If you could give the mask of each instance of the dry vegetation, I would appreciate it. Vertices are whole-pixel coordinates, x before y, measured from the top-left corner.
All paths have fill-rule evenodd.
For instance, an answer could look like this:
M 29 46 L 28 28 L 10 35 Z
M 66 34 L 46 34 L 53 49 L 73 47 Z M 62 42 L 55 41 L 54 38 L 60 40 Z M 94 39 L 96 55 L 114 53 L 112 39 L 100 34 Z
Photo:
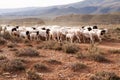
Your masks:
M 109 30 L 108 34 L 104 38 L 102 43 L 90 44 L 79 43 L 75 43 L 71 44 L 67 42 L 62 42 L 62 43 L 51 41 L 34 41 L 23 40 L 19 38 L 13 37 L 6 33 L 5 35 L 0 35 L 0 80 L 50 80 L 120 80 L 120 30 L 120 25 L 118 24 L 111 24 L 109 25 L 97 25 L 101 28 L 108 28 Z

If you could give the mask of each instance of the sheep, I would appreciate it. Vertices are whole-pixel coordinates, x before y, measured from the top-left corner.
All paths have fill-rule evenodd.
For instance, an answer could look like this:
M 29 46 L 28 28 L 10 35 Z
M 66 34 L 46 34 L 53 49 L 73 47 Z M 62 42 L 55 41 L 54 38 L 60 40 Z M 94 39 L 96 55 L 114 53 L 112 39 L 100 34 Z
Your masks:
M 34 32 L 30 33 L 30 40 L 38 40 L 39 35 L 39 31 L 36 32 L 32 33 Z
M 92 34 L 93 30 L 92 32 L 92 28 L 88 27 L 87 29 L 83 29 L 82 32 L 83 36 L 83 40 L 85 43 L 85 39 L 89 38 L 91 40 L 89 41 L 93 43 L 93 39 Z
M 50 29 L 42 30 L 41 28 L 39 31 L 39 37 L 41 38 L 45 38 L 46 41 L 49 40 Z
M 100 30 L 102 29 L 96 29 L 98 30 L 93 30 L 94 34 L 93 32 L 92 35 L 93 37 L 97 37 L 99 40 L 99 42 L 102 42 L 102 36 L 107 33 L 108 30 L 106 29 Z
M 22 38 L 29 39 L 30 41 L 30 32 L 28 31 L 22 31 L 19 33 L 19 37 Z
M 75 34 L 73 33 L 70 33 L 66 34 L 66 40 L 70 39 L 70 42 L 73 43 L 73 38 L 74 40 Z
M 60 30 L 58 29 L 51 29 L 50 34 L 50 38 L 51 36 L 54 41 L 59 41 L 60 39 L 59 40 L 60 36 Z
M 90 42 L 92 42 L 92 44 L 95 40 L 96 37 L 101 43 L 102 39 L 102 36 L 108 32 L 108 30 L 106 29 L 98 29 L 98 26 L 84 26 L 80 28 L 78 27 L 71 27 L 63 26 L 63 27 L 55 25 L 51 26 L 44 26 L 46 25 L 41 26 L 37 26 L 37 25 L 29 27 L 21 26 L 17 26 L 3 25 L 5 26 L 1 26 L 0 29 L 0 34 L 2 34 L 2 35 L 6 32 L 7 32 L 12 36 L 16 36 L 23 37 L 27 39 L 29 39 L 33 41 L 34 40 L 38 40 L 44 38 L 46 39 L 44 40 L 49 40 L 51 39 L 55 41 L 59 41 L 62 42 L 63 40 L 67 40 L 69 38 L 71 43 L 75 42 L 74 41 L 74 38 L 76 38 L 76 40 L 80 43 L 82 42 L 82 38 L 84 43 L 85 42 L 87 41 L 85 40 L 89 38 Z
M 98 29 L 98 26 L 83 26 L 82 29 L 87 30 L 89 28 L 94 29 Z

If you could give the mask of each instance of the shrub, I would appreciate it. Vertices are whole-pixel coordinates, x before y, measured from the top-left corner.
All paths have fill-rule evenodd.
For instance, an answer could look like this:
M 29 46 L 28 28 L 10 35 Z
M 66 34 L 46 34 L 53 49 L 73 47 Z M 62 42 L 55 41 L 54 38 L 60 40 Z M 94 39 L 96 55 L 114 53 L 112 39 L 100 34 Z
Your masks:
M 69 54 L 73 54 L 79 51 L 79 47 L 77 45 L 73 44 L 65 44 L 63 47 L 64 52 L 68 53 Z
M 119 31 L 120 31 L 120 28 L 119 27 L 114 30 Z
M 61 43 L 51 41 L 47 41 L 43 43 L 43 45 L 38 47 L 39 49 L 43 48 L 46 49 L 59 50 L 59 51 L 62 50 L 62 46 Z
M 0 60 L 6 60 L 8 58 L 2 55 L 0 55 Z
M 46 65 L 39 63 L 40 64 L 35 64 L 34 67 L 35 70 L 39 72 L 49 72 L 50 71 L 48 67 Z
M 100 54 L 91 54 L 87 56 L 92 60 L 99 62 L 109 62 L 109 60 L 102 55 Z
M 88 54 L 85 56 L 88 58 L 95 61 L 100 62 L 109 62 L 109 60 L 102 55 L 103 53 L 104 52 L 100 52 L 98 46 L 97 48 L 97 44 L 91 44 L 88 50 Z
M 12 49 L 9 50 L 11 51 L 18 51 L 18 49 L 14 48 Z
M 14 59 L 15 60 L 8 61 L 2 65 L 3 70 L 9 72 L 24 71 L 25 69 L 25 65 L 22 61 Z
M 112 50 L 109 50 L 110 53 L 116 54 L 120 54 L 120 49 L 116 49 Z
M 14 59 L 17 61 L 19 61 L 25 63 L 27 63 L 29 61 L 24 59 L 18 58 Z
M 87 68 L 87 66 L 85 64 L 81 63 L 75 63 L 71 66 L 71 70 L 75 72 L 77 72 Z
M 3 38 L 7 40 L 12 40 L 14 38 L 7 32 L 5 32 L 4 35 L 2 35 Z
M 19 57 L 23 56 L 34 57 L 38 57 L 39 56 L 39 52 L 38 51 L 31 48 L 25 48 L 27 49 L 23 49 L 16 52 L 16 56 L 20 56 Z
M 36 72 L 32 71 L 28 71 L 27 74 L 27 80 L 43 80 Z
M 79 52 L 76 54 L 76 58 L 81 59 L 87 58 L 86 57 L 86 55 L 80 52 Z
M 91 54 L 99 54 L 100 52 L 98 46 L 97 48 L 97 44 L 90 44 L 89 48 L 88 49 L 88 53 Z
M 2 35 L 3 38 L 7 40 L 9 40 L 13 42 L 22 42 L 23 41 L 22 38 L 18 38 L 20 37 L 10 35 L 8 32 L 5 32 L 4 35 Z
M 0 39 L 0 45 L 3 45 L 7 43 L 5 39 L 1 38 Z
M 33 45 L 29 43 L 26 43 L 26 46 L 33 47 Z
M 58 42 L 50 41 L 46 41 L 44 42 L 43 43 L 42 48 L 46 49 L 59 50 L 60 50 L 61 47 Z
M 55 43 L 53 47 L 53 50 L 58 50 L 58 51 L 62 50 L 62 44 L 60 43 Z
M 0 52 L 2 52 L 4 51 L 0 49 Z
M 53 49 L 53 46 L 57 43 L 53 41 L 47 41 L 43 42 L 42 48 L 43 47 L 45 49 Z
M 8 43 L 7 46 L 9 48 L 13 48 L 17 46 L 17 44 L 13 43 Z
M 118 76 L 114 73 L 102 71 L 103 72 L 99 72 L 94 75 L 90 77 L 90 80 L 120 80 L 120 77 Z
M 35 47 L 38 49 L 42 49 L 44 47 L 40 45 L 40 46 Z
M 19 37 L 15 36 L 13 36 L 11 41 L 14 42 L 20 43 L 23 42 L 23 39 Z
M 49 60 L 44 61 L 47 62 L 47 63 L 56 65 L 59 64 L 63 64 L 61 62 L 53 59 L 49 59 Z

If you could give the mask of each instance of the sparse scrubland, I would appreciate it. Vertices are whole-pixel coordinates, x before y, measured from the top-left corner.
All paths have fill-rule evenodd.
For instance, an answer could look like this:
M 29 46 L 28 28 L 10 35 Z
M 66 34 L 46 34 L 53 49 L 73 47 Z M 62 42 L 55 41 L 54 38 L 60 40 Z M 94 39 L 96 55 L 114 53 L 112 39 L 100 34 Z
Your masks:
M 20 80 L 120 80 L 120 30 L 120 24 L 100 25 L 101 24 L 97 25 L 101 28 L 108 28 L 108 34 L 105 35 L 102 42 L 100 43 L 91 44 L 87 43 L 70 43 L 65 41 L 61 42 L 53 41 L 34 41 L 24 40 L 20 38 L 13 37 L 6 33 L 4 35 L 0 35 L 0 80 L 15 80 L 13 79 Z

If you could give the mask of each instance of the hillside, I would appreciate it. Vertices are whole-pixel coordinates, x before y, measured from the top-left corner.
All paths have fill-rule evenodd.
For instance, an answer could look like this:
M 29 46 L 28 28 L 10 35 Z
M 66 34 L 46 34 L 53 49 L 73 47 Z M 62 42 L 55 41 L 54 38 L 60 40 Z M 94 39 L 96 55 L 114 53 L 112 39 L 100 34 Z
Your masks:
M 4 9 L 0 10 L 0 13 L 1 17 L 8 16 L 33 16 L 48 17 L 54 17 L 62 15 L 73 14 L 102 14 L 114 12 L 120 12 L 120 0 L 84 0 L 76 3 L 65 5 L 54 6 L 46 7 L 33 7 L 27 8 L 11 9 Z
M 23 18 L 19 19 L 17 18 L 15 19 L 0 19 L 0 24 L 4 24 L 17 25 L 22 25 L 27 26 L 34 25 L 38 24 L 36 25 L 44 25 L 45 24 L 44 20 L 43 20 L 39 18 Z
M 112 13 L 114 14 L 109 14 L 95 15 L 77 15 L 71 14 L 73 15 L 68 15 L 56 17 L 53 21 L 54 22 L 58 24 L 60 23 L 63 24 L 61 23 L 66 23 L 66 21 L 68 25 L 69 23 L 72 24 L 120 24 L 120 15 L 117 13 Z

